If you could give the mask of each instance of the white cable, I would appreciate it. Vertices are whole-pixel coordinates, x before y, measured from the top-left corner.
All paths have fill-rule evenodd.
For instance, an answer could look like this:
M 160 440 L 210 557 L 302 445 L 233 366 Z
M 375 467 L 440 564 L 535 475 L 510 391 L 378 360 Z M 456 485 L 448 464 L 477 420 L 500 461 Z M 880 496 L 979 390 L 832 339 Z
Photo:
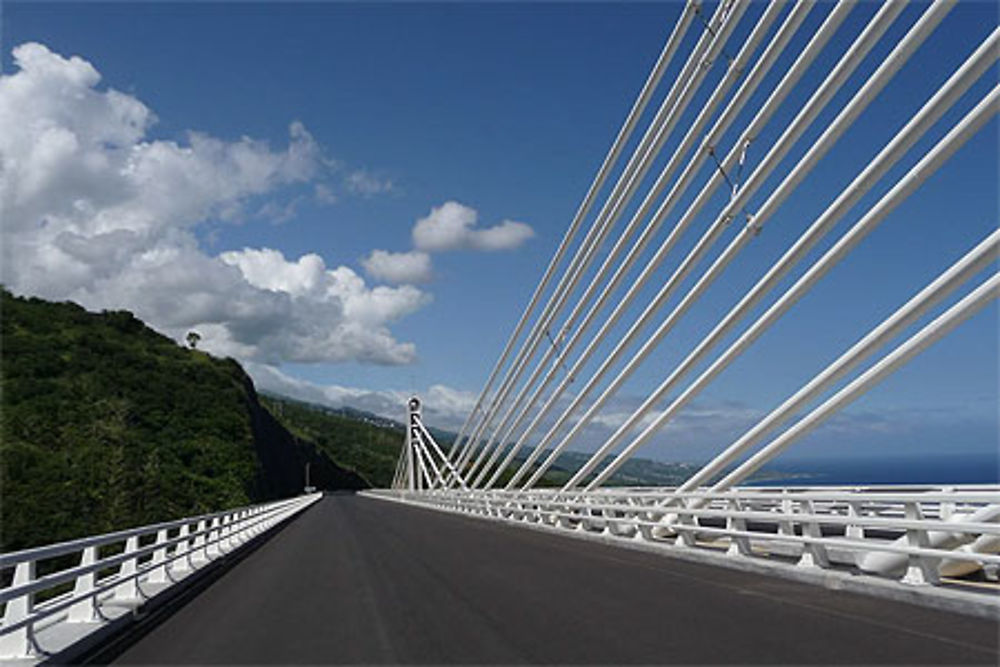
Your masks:
M 627 271 L 638 257 L 685 190 L 708 158 L 707 147 L 714 147 L 750 98 L 804 20 L 814 3 L 810 0 L 800 0 L 791 11 L 762 55 L 702 142 L 702 147 L 688 164 L 647 227 L 588 313 L 575 334 L 566 344 L 556 363 L 562 365 L 565 355 L 572 349 L 606 303 L 612 292 L 619 286 Z M 561 396 L 575 376 L 576 372 L 596 348 L 596 343 L 592 343 L 583 353 L 525 431 L 520 436 L 485 487 L 490 488 L 509 465 L 540 422 Z M 634 287 L 618 303 L 613 313 L 606 319 L 601 331 L 594 338 L 599 339 L 615 324 L 638 292 Z M 529 412 L 526 408 L 518 420 L 501 439 L 505 443 Z M 542 385 L 528 401 L 529 407 L 534 405 L 546 387 Z M 662 247 L 654 260 L 657 264 L 668 253 Z M 645 282 L 652 270 L 648 265 L 638 282 Z M 680 149 L 663 171 L 671 170 L 674 159 L 680 157 Z M 738 64 L 742 61 L 739 55 L 734 61 Z
M 997 58 L 997 41 L 992 37 L 965 63 L 845 190 L 765 276 L 724 319 L 619 428 L 595 455 L 605 456 L 672 390 L 683 376 L 692 369 L 705 353 L 777 283 L 804 255 L 920 137 Z M 756 235 L 758 231 L 847 127 L 851 124 L 908 57 L 941 17 L 943 12 L 934 17 L 928 11 L 823 133 L 816 143 L 790 172 L 759 210 L 753 221 L 739 233 L 662 325 L 669 328 L 668 322 L 676 321 L 720 274 L 732 260 Z M 595 467 L 589 461 L 570 481 L 576 485 Z
M 746 331 L 641 433 L 625 447 L 613 463 L 603 470 L 586 488 L 590 490 L 600 484 L 657 431 L 685 404 L 737 357 L 853 248 L 897 206 L 911 194 L 989 120 L 1000 110 L 1000 85 L 985 98 L 936 145 L 831 248 Z
M 835 413 L 858 398 L 907 362 L 1000 296 L 1000 273 L 996 273 L 972 292 L 887 355 L 867 371 L 831 397 L 733 471 L 713 487 L 711 491 L 726 488 L 745 478 L 794 442 L 811 431 Z
M 701 469 L 677 489 L 677 494 L 692 490 L 713 478 L 772 431 L 804 408 L 806 404 L 835 383 L 851 370 L 955 290 L 1000 258 L 1000 230 L 996 230 L 985 239 L 837 359 Z
M 618 202 L 629 200 L 651 166 L 656 153 L 667 137 L 666 126 L 674 121 L 675 102 L 689 80 L 697 75 L 707 50 L 716 42 L 724 43 L 723 33 L 727 36 L 747 8 L 746 3 L 737 3 L 731 14 L 732 0 L 719 4 L 707 30 L 702 34 L 683 69 L 671 88 L 600 212 L 535 325 L 525 344 L 519 352 L 506 376 L 490 409 L 480 422 L 467 443 L 465 452 L 459 459 L 459 468 L 463 467 L 480 438 L 483 430 L 487 429 L 512 388 L 516 385 L 545 333 L 588 267 L 595 257 L 598 249 L 618 217 L 611 218 L 608 214 Z
M 500 368 L 502 367 L 536 304 L 562 259 L 580 225 L 587 215 L 596 197 L 647 105 L 695 16 L 697 3 L 688 0 L 672 32 L 610 149 L 590 186 L 569 227 L 533 294 L 519 321 L 504 348 L 474 406 L 449 451 L 449 459 L 453 456 L 473 417 L 480 408 Z
M 751 195 L 762 185 L 845 82 L 903 9 L 903 5 L 891 3 L 883 6 L 857 38 L 764 157 L 758 166 L 674 272 L 643 315 L 648 319 L 667 300 L 719 237 L 735 214 L 744 207 Z M 914 49 L 945 14 L 948 3 L 938 3 L 927 10 L 917 25 L 908 33 L 863 89 L 867 94 L 856 94 L 831 126 L 835 131 L 825 133 L 807 154 L 789 173 L 794 174 L 809 170 L 856 118 L 857 111 L 865 107 L 896 70 L 885 64 L 905 61 Z M 698 297 L 707 284 L 703 283 L 690 292 L 650 337 L 579 420 L 525 485 L 529 487 L 535 483 L 558 455 L 642 363 Z M 626 348 L 620 344 L 594 376 L 599 380 Z M 638 329 L 634 327 L 622 342 L 626 344 L 637 337 Z M 591 469 L 602 460 L 596 453 L 586 465 Z
M 612 269 L 617 266 L 615 277 L 619 280 L 637 259 L 659 225 L 658 219 L 653 219 L 624 259 L 617 263 L 618 256 L 643 219 L 652 211 L 652 207 L 686 154 L 696 143 L 698 136 L 741 73 L 746 63 L 784 7 L 784 0 L 774 0 L 763 13 L 752 32 L 718 84 L 657 179 L 586 289 L 559 330 L 568 330 Z M 554 345 L 549 347 L 502 420 L 497 424 L 486 445 L 497 444 L 473 483 L 475 488 L 492 468 L 511 432 L 523 421 L 540 394 L 557 375 L 560 367 L 558 362 L 551 367 L 545 378 L 522 409 L 518 412 L 528 391 L 535 383 L 557 349 Z M 594 318 L 594 308 L 559 353 L 560 360 L 571 350 Z M 702 79 L 691 79 L 676 106 L 685 107 Z M 604 299 L 619 283 L 613 280 L 601 295 Z M 470 470 L 470 476 L 478 469 L 475 464 Z M 503 429 L 507 429 L 504 436 L 497 438 Z M 708 57 L 712 58 L 718 54 L 710 53 Z M 511 425 L 511 420 L 516 415 L 517 419 Z M 723 45 L 717 41 L 719 51 Z
M 740 319 L 798 262 L 850 207 L 937 121 L 1000 56 L 1000 28 L 997 28 L 908 124 L 796 242 L 712 332 L 699 345 L 689 357 L 696 361 L 728 331 L 733 323 Z M 705 482 L 734 460 L 735 456 L 754 444 L 766 431 L 757 432 L 756 428 L 728 449 L 686 481 L 679 490 L 688 490 Z M 943 281 L 954 271 L 986 253 L 995 233 L 938 280 Z M 803 396 L 813 390 L 811 382 L 803 391 Z M 838 377 L 847 370 L 829 371 Z M 762 422 L 761 429 L 769 428 Z
M 723 169 L 730 168 L 737 158 L 741 145 L 758 134 L 846 18 L 854 3 L 846 2 L 836 5 L 751 121 L 723 163 Z M 582 354 L 581 360 L 591 354 L 623 312 L 625 308 L 652 277 L 655 267 L 660 264 L 694 217 L 725 179 L 716 171 L 638 277 L 633 282 L 628 292 Z M 562 426 L 585 394 L 598 382 L 593 377 L 602 376 L 614 361 L 606 360 L 578 396 L 571 409 L 565 411 L 537 445 L 505 487 L 509 489 L 513 488 L 542 452 L 545 446 Z M 662 304 L 654 300 L 644 311 L 625 336 L 628 341 L 618 345 L 612 355 L 617 357 Z M 542 420 L 539 414 L 519 440 L 519 445 Z M 549 399 L 542 412 L 546 412 L 555 402 L 554 397 Z M 578 362 L 568 375 L 573 376 L 583 361 Z M 671 195 L 679 189 L 675 186 L 664 204 L 671 200 Z M 555 457 L 550 456 L 549 462 L 555 461 Z
M 455 468 L 453 464 L 444 454 L 442 450 L 430 432 L 423 423 L 421 418 L 417 418 L 417 424 L 422 436 L 421 440 L 426 439 L 441 459 L 443 463 L 451 474 L 451 478 L 457 480 L 459 484 L 464 490 L 468 487 L 465 481 L 459 472 Z M 442 486 L 447 486 L 447 481 L 442 477 Z

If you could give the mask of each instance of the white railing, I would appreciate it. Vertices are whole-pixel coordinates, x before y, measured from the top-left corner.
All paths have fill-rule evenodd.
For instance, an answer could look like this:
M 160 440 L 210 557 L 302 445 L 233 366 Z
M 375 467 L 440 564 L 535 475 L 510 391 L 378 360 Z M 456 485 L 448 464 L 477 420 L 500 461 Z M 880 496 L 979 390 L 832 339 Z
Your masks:
M 0 661 L 39 662 L 100 631 L 169 588 L 190 580 L 191 575 L 223 556 L 235 552 L 323 497 L 320 492 L 275 502 L 172 521 L 0 555 L 0 572 L 13 572 L 12 582 L 0 591 L 0 601 L 5 607 L 0 627 Z M 37 576 L 38 569 L 53 570 Z
M 573 492 L 543 489 L 528 491 L 369 491 L 368 495 L 519 524 L 536 524 L 559 530 L 629 542 L 637 541 L 692 551 L 723 553 L 736 559 L 768 560 L 777 565 L 852 571 L 893 580 L 906 585 L 941 586 L 943 577 L 958 577 L 985 569 L 988 578 L 995 579 L 1000 557 L 1000 485 L 971 486 L 797 487 L 744 487 L 721 492 L 702 490 L 679 492 L 670 488 L 615 489 Z

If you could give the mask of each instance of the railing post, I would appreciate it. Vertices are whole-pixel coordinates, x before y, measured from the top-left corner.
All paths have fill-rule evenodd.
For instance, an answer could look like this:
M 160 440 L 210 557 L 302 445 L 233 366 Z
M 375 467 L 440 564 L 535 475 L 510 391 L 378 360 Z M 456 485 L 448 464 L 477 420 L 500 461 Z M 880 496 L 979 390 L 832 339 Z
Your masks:
M 197 524 L 195 531 L 196 535 L 193 541 L 190 559 L 192 565 L 197 567 L 197 562 L 208 560 L 208 555 L 204 548 L 206 540 L 206 536 L 205 532 L 206 524 L 205 520 L 200 520 Z
M 589 507 L 588 499 L 583 499 L 584 509 L 576 508 L 564 507 L 560 509 L 555 505 L 549 507 L 564 516 L 555 516 L 552 525 L 574 530 L 588 530 L 598 525 L 592 518 L 593 514 Z M 569 502 L 575 502 L 578 500 L 574 499 Z M 576 521 L 575 527 L 574 520 Z
M 747 527 L 745 519 L 740 515 L 741 509 L 739 499 L 733 498 L 728 501 L 730 513 L 727 517 L 727 530 L 734 531 L 746 532 Z M 727 556 L 747 556 L 751 555 L 750 543 L 748 538 L 744 536 L 740 536 L 730 535 L 730 544 L 726 553 Z
M 34 652 L 33 624 L 29 623 L 22 627 L 0 637 L 0 658 L 22 658 L 31 656 Z M 8 627 L 29 618 L 33 612 L 33 594 L 29 593 L 6 602 L 3 620 L 4 627 Z M 27 561 L 16 564 L 12 586 L 19 586 L 27 584 L 35 579 L 35 561 Z
M 71 606 L 68 612 L 68 622 L 72 623 L 87 622 L 92 622 L 99 619 L 96 594 L 82 599 Z M 93 570 L 77 577 L 73 593 L 74 597 L 82 597 L 94 591 L 96 574 Z M 90 546 L 83 549 L 81 557 L 80 566 L 93 565 L 96 561 L 97 546 Z
M 557 524 L 558 517 L 553 515 L 556 507 L 549 502 L 540 506 L 544 512 L 542 515 L 542 521 L 545 525 L 556 526 Z
M 137 558 L 134 556 L 122 562 L 119 568 L 119 578 L 123 581 L 114 588 L 114 599 L 117 601 L 129 601 L 139 599 L 139 593 L 137 583 Z M 125 554 L 134 554 L 138 549 L 138 536 L 133 536 L 126 540 Z
M 215 532 L 216 558 L 227 553 L 227 516 L 224 515 L 216 518 L 216 524 L 217 528 Z
M 646 523 L 651 521 L 650 517 L 647 513 L 641 512 L 636 512 L 634 516 L 636 520 L 636 532 L 632 539 L 645 542 L 653 542 L 656 535 L 654 527 Z
M 829 567 L 829 558 L 825 545 L 807 541 L 804 546 L 802 555 L 798 563 L 798 567 L 817 567 L 824 568 Z M 821 528 L 818 522 L 811 518 L 801 522 L 803 537 L 818 539 L 822 538 Z M 814 506 L 812 500 L 801 500 L 799 504 L 802 513 L 813 514 Z
M 940 581 L 937 567 L 937 563 L 939 559 L 915 554 L 909 554 L 907 570 L 901 581 L 905 584 L 916 585 L 936 585 Z M 906 542 L 909 547 L 922 548 L 929 548 L 930 542 L 926 530 L 918 528 L 906 528 Z M 905 502 L 905 518 L 910 521 L 921 521 L 923 516 L 917 501 Z
M 246 511 L 242 510 L 234 514 L 232 543 L 238 547 L 242 545 L 246 541 L 245 534 L 245 527 Z
M 211 521 L 210 528 L 207 539 L 205 553 L 208 560 L 213 560 L 221 554 L 220 546 L 218 540 L 220 532 L 219 529 L 220 522 L 218 517 L 214 517 Z
M 845 528 L 845 538 L 860 540 L 864 539 L 864 529 L 862 525 L 856 524 L 847 524 Z M 848 516 L 858 518 L 863 517 L 863 513 L 861 509 L 862 503 L 858 501 L 848 501 Z
M 787 497 L 787 490 L 783 490 L 780 502 L 780 509 L 779 513 L 781 517 L 778 522 L 778 534 L 785 536 L 794 536 L 795 534 L 793 523 L 791 519 L 793 512 L 793 504 L 790 498 Z
M 622 510 L 605 510 L 605 517 L 609 518 L 608 529 L 610 534 L 619 537 L 630 538 L 634 537 L 635 533 L 634 527 L 629 522 L 630 516 L 634 516 L 629 512 L 629 500 L 626 499 L 621 502 Z M 613 518 L 622 520 L 611 520 Z
M 246 509 L 243 514 L 243 520 L 242 539 L 244 543 L 252 540 L 255 533 L 255 530 L 253 526 L 254 516 L 255 514 L 253 509 Z
M 175 546 L 173 555 L 176 557 L 188 551 L 190 544 L 190 540 L 185 539 L 189 534 L 189 526 L 186 522 L 180 528 L 178 536 L 179 540 Z M 183 557 L 179 557 L 174 559 L 170 568 L 172 572 L 186 572 L 190 571 L 192 564 L 191 559 L 192 555 L 189 551 Z
M 221 522 L 221 530 L 220 534 L 221 538 L 220 545 L 220 550 L 224 553 L 231 552 L 234 546 L 232 539 L 232 514 L 227 514 L 222 517 Z
M 956 506 L 954 502 L 944 501 L 940 503 L 939 510 L 939 516 L 940 520 L 945 521 L 949 520 L 956 510 Z M 954 493 L 954 487 L 948 486 L 940 488 L 942 493 Z
M 682 497 L 677 501 L 675 518 L 675 523 L 681 526 L 689 526 L 693 527 L 697 526 L 697 519 L 690 513 L 685 510 L 693 506 L 697 507 L 697 503 L 687 498 Z M 696 535 L 694 531 L 674 528 L 677 537 L 674 540 L 674 546 L 693 547 L 696 545 Z
M 154 552 L 151 563 L 158 566 L 151 570 L 148 577 L 149 583 L 165 583 L 167 580 L 166 564 L 167 551 L 166 547 L 161 545 L 165 545 L 167 538 L 167 529 L 162 529 L 157 532 L 156 545 L 160 546 Z

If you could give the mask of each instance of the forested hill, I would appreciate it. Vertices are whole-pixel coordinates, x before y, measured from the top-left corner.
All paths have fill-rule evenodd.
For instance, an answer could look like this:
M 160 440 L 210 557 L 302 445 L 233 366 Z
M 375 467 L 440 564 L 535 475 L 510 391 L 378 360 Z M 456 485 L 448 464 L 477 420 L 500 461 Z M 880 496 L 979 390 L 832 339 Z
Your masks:
M 367 487 L 364 478 L 337 465 L 311 442 L 291 434 L 261 405 L 250 379 L 234 359 L 221 360 L 200 351 L 187 349 L 148 328 L 128 311 L 90 313 L 75 304 L 18 298 L 3 289 L 0 299 L 0 495 L 0 549 L 12 550 L 301 493 L 305 463 L 311 462 L 312 484 L 324 489 Z
M 360 475 L 372 486 L 386 489 L 391 483 L 405 433 L 403 424 L 385 417 L 347 407 L 333 407 L 265 394 L 260 399 L 283 425 L 299 437 L 315 443 L 339 465 Z M 669 463 L 633 457 L 611 476 L 606 485 L 611 486 L 672 486 L 680 484 L 701 467 L 690 463 Z M 562 487 L 590 457 L 589 452 L 563 451 L 537 483 L 542 487 Z M 427 426 L 444 451 L 449 451 L 458 434 Z M 499 485 L 505 485 L 525 460 L 528 452 L 523 450 L 499 478 Z M 615 458 L 609 454 L 598 470 Z M 538 460 L 548 459 L 549 449 Z M 529 470 L 537 470 L 537 461 Z
M 391 484 L 406 435 L 402 424 L 372 414 L 350 409 L 330 407 L 306 403 L 285 397 L 265 394 L 260 401 L 288 430 L 301 439 L 316 443 L 317 447 L 339 466 L 355 473 L 371 487 L 388 488 Z

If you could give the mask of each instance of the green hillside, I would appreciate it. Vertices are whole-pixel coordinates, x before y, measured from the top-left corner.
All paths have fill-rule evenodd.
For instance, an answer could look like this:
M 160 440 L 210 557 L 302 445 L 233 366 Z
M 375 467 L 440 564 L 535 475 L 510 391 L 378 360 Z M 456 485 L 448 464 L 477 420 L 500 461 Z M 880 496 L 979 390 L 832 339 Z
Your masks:
M 264 404 L 286 428 L 297 436 L 313 442 L 338 465 L 358 474 L 374 488 L 388 488 L 392 481 L 396 466 L 405 438 L 404 424 L 382 417 L 349 408 L 336 408 L 299 401 L 282 396 L 264 395 L 260 398 Z M 561 456 L 556 463 L 540 480 L 539 486 L 561 486 L 571 475 Z M 428 427 L 438 443 L 447 453 L 457 434 Z M 501 485 L 513 476 L 515 470 L 509 468 L 500 478 Z M 522 454 L 514 460 L 518 465 L 525 459 Z
M 405 438 L 403 425 L 363 413 L 333 409 L 272 395 L 261 395 L 261 402 L 287 429 L 298 437 L 315 443 L 320 450 L 339 466 L 357 474 L 371 486 L 377 488 L 389 488 Z
M 282 396 L 264 394 L 261 401 L 289 431 L 306 440 L 313 442 L 338 465 L 359 475 L 374 488 L 386 488 L 390 485 L 405 436 L 404 425 L 387 418 L 345 407 L 336 408 L 299 401 Z M 632 458 L 612 475 L 605 486 L 672 486 L 681 484 L 700 467 L 689 463 L 665 463 L 642 458 Z M 591 455 L 576 451 L 564 451 L 538 482 L 539 487 L 562 487 Z M 528 452 L 521 452 L 499 478 L 497 484 L 500 488 L 509 481 L 526 458 Z M 448 451 L 457 434 L 428 427 L 444 451 Z M 602 470 L 614 457 L 610 454 L 596 470 Z M 547 460 L 548 450 L 538 460 Z M 534 472 L 538 467 L 537 461 L 529 471 Z
M 0 290 L 0 549 L 13 550 L 301 493 L 306 463 L 310 464 L 311 483 L 321 489 L 352 489 L 389 486 L 405 438 L 402 424 L 349 408 L 333 409 L 274 396 L 258 397 L 250 379 L 236 361 L 185 348 L 152 330 L 127 311 L 91 313 L 74 304 L 19 298 Z M 608 485 L 673 485 L 689 476 L 695 466 L 633 459 L 613 475 Z M 539 482 L 539 486 L 562 486 L 585 459 L 581 452 L 564 452 Z M 455 435 L 435 430 L 435 437 L 447 452 Z M 523 460 L 524 451 L 498 481 L 504 485 Z
M 0 545 L 6 551 L 301 493 L 305 463 L 311 462 L 314 483 L 322 488 L 363 488 L 363 479 L 339 467 L 308 441 L 292 436 L 260 405 L 251 380 L 237 362 L 182 347 L 145 326 L 128 311 L 90 313 L 75 304 L 18 298 L 4 290 L 0 296 L 0 527 Z

